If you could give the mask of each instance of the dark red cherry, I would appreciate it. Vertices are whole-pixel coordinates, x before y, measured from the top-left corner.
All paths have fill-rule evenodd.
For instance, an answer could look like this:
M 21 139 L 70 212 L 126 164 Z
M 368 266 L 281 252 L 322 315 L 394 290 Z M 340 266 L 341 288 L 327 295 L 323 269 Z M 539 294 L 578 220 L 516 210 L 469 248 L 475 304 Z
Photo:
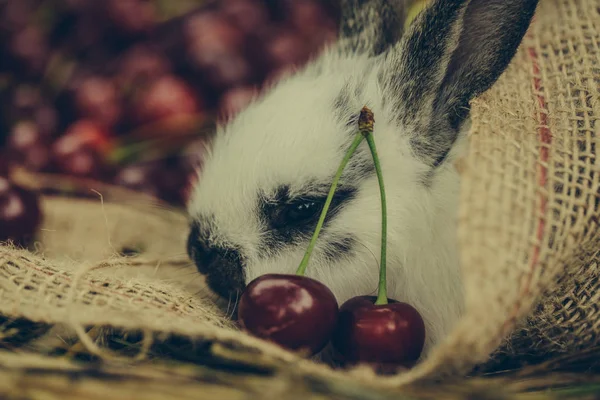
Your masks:
M 135 100 L 133 106 L 133 111 L 136 121 L 143 124 L 157 122 L 161 120 L 177 117 L 193 116 L 203 111 L 203 101 L 195 91 L 182 79 L 174 75 L 164 75 L 148 85 L 138 96 Z
M 332 339 L 332 345 L 348 364 L 363 363 L 378 365 L 397 365 L 407 367 L 411 367 L 419 358 L 423 348 L 425 339 L 425 326 L 422 318 L 416 309 L 408 304 L 391 300 L 385 305 L 375 305 L 376 296 L 358 296 L 346 301 L 340 308 L 338 320 Z
M 7 154 L 7 158 L 12 162 L 20 165 L 31 171 L 46 171 L 51 169 L 50 135 L 41 133 L 39 125 L 31 121 L 19 121 L 10 130 L 6 146 Z
M 81 84 L 77 87 L 74 94 L 77 110 L 82 117 L 90 119 L 100 123 L 107 128 L 111 128 L 117 124 L 121 115 L 121 107 L 119 95 L 119 89 L 116 83 L 111 79 L 99 76 L 92 76 L 82 80 Z
M 108 16 L 116 28 L 123 33 L 130 34 L 137 34 L 147 32 L 153 28 L 157 22 L 157 14 L 153 2 L 142 0 L 105 0 L 105 4 Z
M 105 158 L 111 148 L 110 136 L 102 126 L 95 122 L 90 120 L 83 119 L 75 122 L 68 127 L 65 133 L 53 144 L 52 151 L 53 158 L 59 172 L 72 176 L 94 179 L 104 179 L 110 172 Z
M 0 177 L 0 242 L 11 241 L 15 244 L 21 246 L 25 246 L 34 236 L 41 222 L 42 214 L 37 194 L 16 184 L 13 183 L 4 177 Z
M 296 275 L 274 274 L 265 274 L 250 282 L 239 300 L 238 316 L 241 326 L 255 336 L 271 341 L 291 350 L 308 350 L 311 354 L 315 354 L 322 350 L 330 339 L 337 320 L 338 305 L 333 293 L 323 284 L 313 279 Z

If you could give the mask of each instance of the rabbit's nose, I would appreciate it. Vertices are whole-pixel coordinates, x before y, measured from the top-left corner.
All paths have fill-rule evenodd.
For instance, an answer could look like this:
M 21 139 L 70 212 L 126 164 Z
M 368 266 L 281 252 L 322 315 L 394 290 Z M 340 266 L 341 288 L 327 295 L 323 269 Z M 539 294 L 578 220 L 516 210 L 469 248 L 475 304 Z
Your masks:
M 200 273 L 204 274 L 208 274 L 213 266 L 214 261 L 217 256 L 217 248 L 212 248 L 204 241 L 197 238 L 193 242 L 188 245 L 188 251 L 190 256 L 195 263 L 197 268 Z
M 242 257 L 239 251 L 234 248 L 217 247 L 207 245 L 205 241 L 199 240 L 195 240 L 189 246 L 190 255 L 194 262 L 199 272 L 206 275 L 208 286 L 219 295 L 226 299 L 239 293 L 245 288 L 245 281 Z

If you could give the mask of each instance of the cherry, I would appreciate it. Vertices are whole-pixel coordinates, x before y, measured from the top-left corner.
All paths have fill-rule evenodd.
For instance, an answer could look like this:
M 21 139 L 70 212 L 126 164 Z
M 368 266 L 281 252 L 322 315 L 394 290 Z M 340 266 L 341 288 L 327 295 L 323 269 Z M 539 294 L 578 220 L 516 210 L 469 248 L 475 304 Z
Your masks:
M 338 304 L 332 292 L 323 284 L 313 279 L 296 275 L 272 274 L 265 274 L 252 281 L 246 288 L 239 301 L 238 316 L 241 326 L 258 337 L 270 340 L 292 350 L 308 350 L 311 354 L 315 354 L 322 350 L 329 341 L 337 320 Z
M 49 148 L 50 139 L 49 135 L 41 132 L 38 125 L 30 121 L 20 121 L 13 126 L 9 134 L 7 143 L 8 157 L 14 162 L 23 166 L 32 171 L 44 171 L 50 169 L 52 164 L 51 154 Z
M 220 3 L 221 11 L 227 18 L 234 22 L 236 26 L 245 32 L 251 34 L 267 24 L 268 20 L 268 13 L 264 5 L 259 2 L 248 0 L 225 0 Z
M 49 54 L 49 49 L 43 33 L 40 29 L 34 26 L 28 26 L 14 35 L 10 44 L 10 49 L 15 56 L 24 63 L 27 70 L 35 74 L 39 74 L 44 70 Z
M 19 246 L 25 246 L 28 242 L 35 234 L 42 220 L 42 214 L 38 197 L 35 193 L 16 184 L 12 183 L 5 177 L 0 177 L 0 242 L 10 241 Z
M 112 127 L 119 121 L 121 110 L 118 90 L 113 80 L 100 76 L 91 76 L 82 81 L 75 91 L 75 99 L 78 110 L 81 116 L 92 119 L 101 123 L 108 128 Z
M 13 31 L 20 29 L 27 25 L 35 11 L 37 5 L 36 1 L 28 0 L 23 0 L 21 1 L 17 1 L 3 2 L 2 7 L 2 12 L 0 15 L 0 25 L 8 30 Z
M 74 176 L 96 179 L 103 179 L 108 173 L 108 168 L 105 162 L 105 156 L 111 147 L 110 140 L 107 133 L 98 123 L 88 120 L 83 119 L 75 122 L 69 126 L 65 134 L 54 143 L 52 150 L 54 159 L 59 171 L 69 175 Z
M 154 80 L 165 74 L 169 73 L 171 69 L 171 65 L 168 59 L 163 55 L 148 46 L 141 44 L 133 47 L 128 50 L 119 62 L 118 82 L 123 85 L 140 84 Z
M 220 54 L 214 53 L 204 52 L 200 49 L 203 60 L 199 62 L 202 72 L 207 77 L 211 84 L 221 90 L 224 88 L 233 86 L 237 84 L 244 83 L 250 81 L 252 74 L 252 69 L 250 64 L 247 59 L 237 52 L 229 52 Z
M 106 7 L 108 16 L 112 21 L 117 29 L 127 34 L 137 34 L 147 32 L 155 26 L 156 22 L 156 11 L 153 2 L 144 0 L 105 0 Z
M 301 1 L 293 0 L 286 3 L 290 9 L 292 24 L 310 44 L 310 47 L 315 50 L 331 40 L 336 36 L 337 28 L 333 19 L 325 9 L 318 1 L 310 0 L 305 0 Z
M 424 345 L 425 337 L 425 328 L 423 320 L 415 308 L 405 303 L 389 300 L 387 304 L 375 305 L 376 296 L 358 296 L 346 301 L 340 308 L 338 323 L 333 334 L 332 343 L 335 350 L 342 354 L 345 362 L 352 363 L 362 362 L 385 365 L 389 364 L 410 367 L 418 360 Z
M 190 18 L 185 27 L 185 31 L 188 53 L 191 62 L 208 80 L 213 85 L 221 88 L 231 86 L 249 80 L 252 74 L 252 70 L 250 64 L 241 53 L 241 49 L 244 39 L 243 33 L 225 18 L 216 13 L 202 13 Z
M 224 17 L 216 12 L 202 12 L 194 15 L 187 20 L 183 27 L 185 39 L 188 46 L 201 48 L 208 52 L 221 54 L 239 50 L 244 42 L 244 38 L 241 31 L 237 28 Z
M 138 94 L 133 106 L 136 120 L 141 123 L 150 123 L 173 117 L 192 116 L 202 111 L 203 102 L 199 96 L 189 87 L 185 81 L 173 75 L 165 75 L 158 79 L 142 92 Z
M 267 56 L 271 64 L 275 68 L 281 68 L 290 65 L 298 66 L 303 64 L 308 60 L 309 50 L 304 40 L 297 34 L 294 31 L 281 29 L 280 31 L 271 32 L 268 34 L 269 38 L 265 44 L 266 48 Z

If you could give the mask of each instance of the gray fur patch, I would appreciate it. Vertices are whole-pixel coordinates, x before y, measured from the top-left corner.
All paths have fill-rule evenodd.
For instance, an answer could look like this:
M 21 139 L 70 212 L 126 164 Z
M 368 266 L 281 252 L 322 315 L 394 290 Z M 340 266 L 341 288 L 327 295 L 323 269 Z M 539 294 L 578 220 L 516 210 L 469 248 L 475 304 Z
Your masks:
M 341 8 L 340 38 L 344 41 L 343 50 L 355 53 L 364 53 L 374 56 L 381 54 L 398 41 L 402 34 L 408 0 L 341 0 Z

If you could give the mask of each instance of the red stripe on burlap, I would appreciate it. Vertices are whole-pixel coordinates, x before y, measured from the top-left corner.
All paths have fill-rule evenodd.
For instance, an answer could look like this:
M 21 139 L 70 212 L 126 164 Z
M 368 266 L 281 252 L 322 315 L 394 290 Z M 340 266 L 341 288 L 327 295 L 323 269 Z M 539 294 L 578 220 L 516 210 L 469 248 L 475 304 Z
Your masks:
M 538 62 L 538 55 L 534 47 L 527 47 L 527 53 L 531 59 L 534 76 L 533 83 L 536 100 L 538 103 L 540 111 L 536 118 L 539 122 L 540 126 L 539 131 L 540 149 L 537 180 L 538 185 L 541 189 L 538 194 L 540 203 L 539 208 L 540 214 L 537 222 L 536 237 L 537 240 L 534 246 L 528 272 L 523 278 L 518 300 L 514 306 L 513 310 L 503 325 L 503 335 L 508 334 L 513 327 L 522 305 L 522 299 L 530 293 L 533 276 L 538 264 L 542 243 L 543 234 L 545 226 L 545 217 L 547 209 L 547 197 L 543 190 L 547 184 L 547 178 L 548 170 L 547 165 L 549 157 L 550 146 L 552 142 L 552 135 L 548 125 L 547 103 L 542 93 L 542 80 L 540 76 L 540 68 Z M 533 37 L 530 33 L 529 38 Z

